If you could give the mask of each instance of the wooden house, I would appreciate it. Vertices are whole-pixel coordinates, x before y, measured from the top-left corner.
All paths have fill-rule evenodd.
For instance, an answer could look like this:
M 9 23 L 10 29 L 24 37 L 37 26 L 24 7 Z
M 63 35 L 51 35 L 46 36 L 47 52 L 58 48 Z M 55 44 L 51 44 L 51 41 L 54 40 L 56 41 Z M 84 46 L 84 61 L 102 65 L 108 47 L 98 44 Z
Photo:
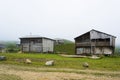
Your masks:
M 54 40 L 46 37 L 42 37 L 30 35 L 31 36 L 21 37 L 20 40 L 20 44 L 22 53 L 23 52 L 34 52 L 43 53 L 54 52 Z
M 89 54 L 87 55 L 92 54 L 106 54 L 104 55 L 110 54 L 108 55 L 113 54 L 114 54 L 115 46 L 115 39 L 116 37 L 112 35 L 102 32 L 92 29 L 92 30 L 86 33 L 75 38 L 74 37 L 75 41 L 75 53 L 78 54 Z

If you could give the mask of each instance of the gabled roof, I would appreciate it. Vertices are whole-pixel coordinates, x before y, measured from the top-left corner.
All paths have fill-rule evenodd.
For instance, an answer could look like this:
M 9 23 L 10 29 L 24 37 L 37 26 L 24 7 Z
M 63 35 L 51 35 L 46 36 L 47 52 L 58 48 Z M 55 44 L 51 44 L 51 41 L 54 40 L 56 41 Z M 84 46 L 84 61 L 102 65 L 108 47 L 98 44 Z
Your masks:
M 21 39 L 42 39 L 40 38 L 45 39 L 53 40 L 54 42 L 54 39 L 49 38 L 40 36 L 38 35 L 28 35 L 26 36 L 18 38 Z
M 75 38 L 73 39 L 75 39 L 82 36 L 83 35 L 91 32 L 94 31 L 101 33 L 106 35 L 111 36 L 115 38 L 117 37 L 112 35 L 99 31 L 94 29 L 91 30 Z

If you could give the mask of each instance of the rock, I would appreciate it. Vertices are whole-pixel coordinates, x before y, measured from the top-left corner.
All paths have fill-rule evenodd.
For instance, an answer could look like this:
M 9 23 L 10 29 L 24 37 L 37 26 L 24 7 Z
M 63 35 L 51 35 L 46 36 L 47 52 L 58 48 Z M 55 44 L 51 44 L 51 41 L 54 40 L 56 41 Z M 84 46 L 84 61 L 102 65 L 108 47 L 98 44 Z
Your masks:
M 30 64 L 32 63 L 30 59 L 26 59 L 25 62 L 25 63 Z
M 89 65 L 86 61 L 84 64 L 83 62 L 83 67 L 88 68 L 89 66 Z
M 22 53 L 22 51 L 17 52 L 20 53 Z
M 50 61 L 48 61 L 44 64 L 47 66 L 53 66 L 54 65 L 54 61 L 52 60 Z
M 6 57 L 4 56 L 0 56 L 0 61 L 6 60 Z

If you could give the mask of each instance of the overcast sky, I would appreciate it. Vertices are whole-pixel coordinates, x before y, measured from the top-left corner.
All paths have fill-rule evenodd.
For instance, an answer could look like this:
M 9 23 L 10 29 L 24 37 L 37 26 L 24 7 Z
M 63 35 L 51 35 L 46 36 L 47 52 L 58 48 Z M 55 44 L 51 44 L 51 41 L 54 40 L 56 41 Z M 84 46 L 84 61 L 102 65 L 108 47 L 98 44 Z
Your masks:
M 33 34 L 31 35 L 36 35 L 45 36 L 51 38 L 63 38 L 67 39 L 74 40 L 74 38 L 86 32 L 92 30 L 90 29 L 95 29 L 106 33 L 111 34 L 117 37 L 117 43 L 119 43 L 120 41 L 120 0 L 0 0 L 0 40 L 19 40 L 19 37 L 28 35 L 31 33 Z

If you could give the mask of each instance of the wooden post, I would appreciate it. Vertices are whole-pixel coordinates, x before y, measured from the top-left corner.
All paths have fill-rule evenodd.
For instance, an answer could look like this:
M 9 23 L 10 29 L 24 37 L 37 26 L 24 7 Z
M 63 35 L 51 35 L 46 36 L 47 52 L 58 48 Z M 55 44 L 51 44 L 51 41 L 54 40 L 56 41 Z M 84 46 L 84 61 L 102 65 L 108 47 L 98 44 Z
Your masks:
M 77 54 L 77 48 L 76 39 L 75 42 L 75 54 Z
M 29 39 L 29 54 L 31 50 L 30 51 L 31 46 L 30 41 Z
M 92 42 L 90 38 L 90 53 L 92 56 Z

